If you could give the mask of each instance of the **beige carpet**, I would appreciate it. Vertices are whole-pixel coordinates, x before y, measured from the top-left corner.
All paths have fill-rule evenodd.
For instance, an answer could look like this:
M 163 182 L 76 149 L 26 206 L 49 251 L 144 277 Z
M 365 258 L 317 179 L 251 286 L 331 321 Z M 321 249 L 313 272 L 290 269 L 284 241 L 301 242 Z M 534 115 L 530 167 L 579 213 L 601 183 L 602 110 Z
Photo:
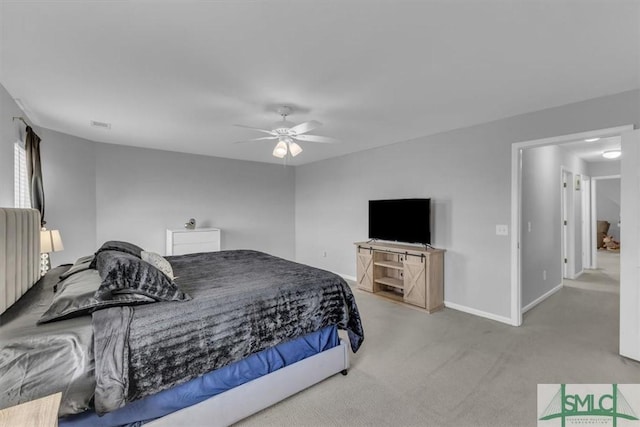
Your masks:
M 598 250 L 597 255 L 597 269 L 585 269 L 583 273 L 576 280 L 564 279 L 563 282 L 564 286 L 597 291 L 614 293 L 619 294 L 620 290 L 620 253 L 604 250 Z
M 618 295 L 574 288 L 565 288 L 526 314 L 523 327 L 516 328 L 449 309 L 430 315 L 379 298 L 360 291 L 354 291 L 363 317 L 366 338 L 361 350 L 352 357 L 352 366 L 348 376 L 337 375 L 241 422 L 239 426 L 474 426 L 536 426 L 536 384 L 544 383 L 640 383 L 640 364 L 618 356 Z

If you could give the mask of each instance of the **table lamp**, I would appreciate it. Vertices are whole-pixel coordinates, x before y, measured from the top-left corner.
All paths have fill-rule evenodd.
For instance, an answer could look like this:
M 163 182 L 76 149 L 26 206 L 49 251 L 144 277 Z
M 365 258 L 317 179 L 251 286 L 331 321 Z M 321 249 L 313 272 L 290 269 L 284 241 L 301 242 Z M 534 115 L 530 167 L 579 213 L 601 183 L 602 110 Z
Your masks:
M 40 236 L 41 238 L 41 260 L 40 267 L 41 275 L 44 276 L 51 267 L 49 253 L 60 251 L 64 249 L 59 230 L 47 230 L 46 228 L 42 228 Z

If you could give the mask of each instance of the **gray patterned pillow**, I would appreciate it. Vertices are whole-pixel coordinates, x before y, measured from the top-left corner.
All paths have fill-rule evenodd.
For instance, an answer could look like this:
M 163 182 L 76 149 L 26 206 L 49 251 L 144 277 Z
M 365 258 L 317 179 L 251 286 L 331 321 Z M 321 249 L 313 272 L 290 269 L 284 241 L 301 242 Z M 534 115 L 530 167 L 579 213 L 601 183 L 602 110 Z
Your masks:
M 94 255 L 90 255 L 79 258 L 67 271 L 60 275 L 60 280 L 64 280 L 70 276 L 81 271 L 89 269 L 92 262 L 94 258 Z
M 97 271 L 93 269 L 85 269 L 67 277 L 66 279 L 60 282 L 61 288 L 56 295 L 47 310 L 36 323 L 40 324 L 89 314 L 97 310 L 117 306 L 144 304 L 156 302 L 155 299 L 143 295 L 135 294 L 114 294 L 111 299 L 98 300 L 95 296 L 96 290 L 100 287 L 101 281 L 100 277 Z
M 97 254 L 97 269 L 102 279 L 102 283 L 94 296 L 99 300 L 111 299 L 114 294 L 134 293 L 147 296 L 159 301 L 182 301 L 192 299 L 182 291 L 162 272 L 150 264 L 135 256 L 127 253 L 107 250 Z
M 97 264 L 97 256 L 100 252 L 107 251 L 117 251 L 130 254 L 136 256 L 137 258 L 141 258 L 141 253 L 143 249 L 136 245 L 129 242 L 119 241 L 107 241 L 101 246 L 95 254 L 96 258 L 94 258 L 89 267 L 95 269 Z
M 143 251 L 141 253 L 141 259 L 144 261 L 149 263 L 164 273 L 171 280 L 175 279 L 173 274 L 173 270 L 171 264 L 165 258 L 158 254 L 153 252 Z

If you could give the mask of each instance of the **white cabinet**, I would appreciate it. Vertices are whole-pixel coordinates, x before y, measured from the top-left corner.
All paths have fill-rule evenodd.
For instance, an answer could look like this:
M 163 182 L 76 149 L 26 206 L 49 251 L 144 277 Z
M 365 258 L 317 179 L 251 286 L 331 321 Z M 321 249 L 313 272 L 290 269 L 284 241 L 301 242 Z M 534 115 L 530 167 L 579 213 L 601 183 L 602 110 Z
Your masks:
M 220 251 L 220 230 L 215 228 L 197 228 L 192 230 L 184 229 L 166 229 L 166 255 L 179 255 L 202 252 L 211 252 Z

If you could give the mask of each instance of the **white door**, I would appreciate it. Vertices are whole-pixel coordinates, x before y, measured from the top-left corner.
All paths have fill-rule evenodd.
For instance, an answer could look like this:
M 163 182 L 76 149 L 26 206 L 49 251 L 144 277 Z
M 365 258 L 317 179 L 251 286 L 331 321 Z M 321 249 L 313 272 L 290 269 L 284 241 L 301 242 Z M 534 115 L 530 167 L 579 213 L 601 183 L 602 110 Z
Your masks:
M 620 239 L 625 246 L 621 248 L 620 265 L 620 354 L 629 358 L 640 360 L 640 294 L 639 288 L 640 280 L 640 141 L 640 129 L 622 134 L 621 183 L 621 212 Z
M 571 240 L 570 223 L 569 219 L 571 216 L 572 194 L 571 189 L 572 177 L 572 173 L 563 169 L 562 172 L 562 204 L 561 202 L 562 210 L 562 236 L 563 278 L 573 278 L 569 267 L 569 263 L 571 248 Z
M 593 268 L 591 258 L 593 240 L 591 236 L 591 179 L 587 176 L 582 175 L 582 190 L 581 194 L 582 198 L 582 246 L 583 268 Z

